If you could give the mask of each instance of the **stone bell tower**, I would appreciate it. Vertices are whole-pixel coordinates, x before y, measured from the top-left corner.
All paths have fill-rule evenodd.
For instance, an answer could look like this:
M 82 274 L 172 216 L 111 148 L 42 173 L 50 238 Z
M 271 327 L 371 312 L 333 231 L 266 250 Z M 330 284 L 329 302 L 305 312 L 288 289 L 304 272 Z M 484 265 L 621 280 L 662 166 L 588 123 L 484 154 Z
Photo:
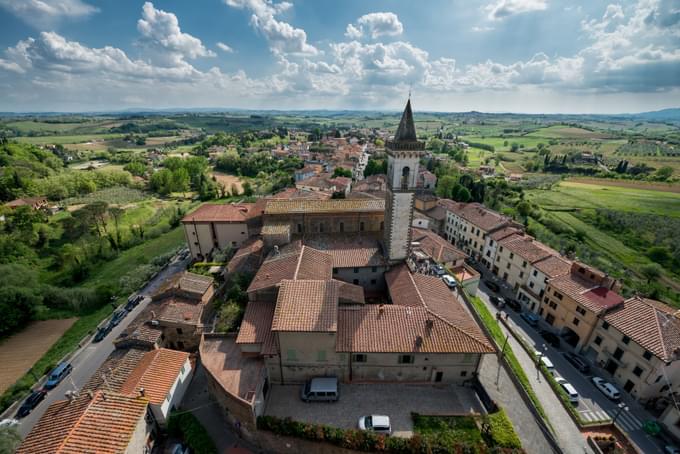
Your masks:
M 386 143 L 386 150 L 388 162 L 387 169 L 387 187 L 384 237 L 385 251 L 388 261 L 392 264 L 405 260 L 408 256 L 411 240 L 411 226 L 413 215 L 414 194 L 417 180 L 419 161 L 424 151 L 424 143 L 417 140 L 411 105 L 409 98 L 393 140 Z

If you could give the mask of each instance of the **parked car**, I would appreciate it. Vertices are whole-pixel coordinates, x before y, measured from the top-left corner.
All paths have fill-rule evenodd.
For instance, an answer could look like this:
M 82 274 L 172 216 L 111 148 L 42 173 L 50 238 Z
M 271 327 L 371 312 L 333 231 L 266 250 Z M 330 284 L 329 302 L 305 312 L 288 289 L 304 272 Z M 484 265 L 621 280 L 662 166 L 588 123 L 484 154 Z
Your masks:
M 0 428 L 9 428 L 16 427 L 19 423 L 20 422 L 16 419 L 3 419 L 0 423 Z
M 540 330 L 539 333 L 548 343 L 550 345 L 556 348 L 559 348 L 560 344 L 560 340 L 559 336 L 558 336 L 553 333 L 546 330 Z
M 551 361 L 547 356 L 547 355 L 538 351 L 533 352 L 536 358 L 540 355 L 540 361 L 552 375 L 553 375 L 557 374 L 555 372 L 554 365 Z
M 670 445 L 666 445 L 664 448 L 664 453 L 667 454 L 680 454 L 680 448 L 675 447 L 677 446 Z
M 358 424 L 359 429 L 364 430 L 371 431 L 382 434 L 386 435 L 390 435 L 392 431 L 391 429 L 390 420 L 388 416 L 380 415 L 367 415 L 369 416 L 364 416 L 359 419 Z
M 443 266 L 436 264 L 438 265 L 433 266 L 432 269 L 432 270 L 436 276 L 442 276 L 447 273 L 446 272 L 445 268 Z
M 573 386 L 567 380 L 562 377 L 556 377 L 555 379 L 562 389 L 567 395 L 571 404 L 578 405 L 579 401 L 579 397 L 578 393 Z
M 446 273 L 443 277 L 442 275 L 442 279 L 447 286 L 452 289 L 456 287 L 457 283 L 455 279 L 451 276 L 447 274 Z
M 505 304 L 516 312 L 520 312 L 521 310 L 521 303 L 515 299 L 506 297 L 505 299 L 504 297 Z
M 540 319 L 537 315 L 531 312 L 522 312 L 520 316 L 531 326 L 535 326 L 534 327 L 538 326 L 538 323 Z
M 168 454 L 190 454 L 191 452 L 190 448 L 189 447 L 185 447 L 182 443 L 175 443 L 170 446 L 171 447 L 166 448 L 165 453 Z
M 499 297 L 492 295 L 490 296 L 489 297 L 489 301 L 496 306 L 501 307 L 505 304 L 503 302 Z
M 47 381 L 44 386 L 47 390 L 55 388 L 67 375 L 71 373 L 72 369 L 71 364 L 65 362 L 61 362 L 55 369 L 53 369 L 49 376 Z
M 593 376 L 591 380 L 600 391 L 607 396 L 610 400 L 618 400 L 620 397 L 620 393 L 616 387 L 610 383 L 605 381 L 602 377 Z
M 125 317 L 128 313 L 125 309 L 122 309 L 115 312 L 114 313 L 109 323 L 110 327 L 112 328 L 118 325 Z
M 109 323 L 104 326 L 98 328 L 96 333 L 93 339 L 93 342 L 99 342 L 103 340 L 111 331 L 112 327 L 110 323 Z
M 337 401 L 339 397 L 338 381 L 337 377 L 316 377 L 309 380 L 304 384 L 301 390 L 301 399 L 306 402 L 313 401 Z
M 483 280 L 484 283 L 488 289 L 494 292 L 498 292 L 500 290 L 500 286 L 496 283 L 490 280 Z
M 17 413 L 17 417 L 20 418 L 27 416 L 46 396 L 46 392 L 43 390 L 36 390 L 38 391 L 33 391 L 20 407 Z
M 125 311 L 126 309 L 129 313 L 133 309 L 144 299 L 144 295 L 133 295 L 128 298 L 127 303 L 125 306 Z
M 590 372 L 590 368 L 587 362 L 583 358 L 578 355 L 566 351 L 563 355 L 567 361 L 571 363 L 576 369 L 585 374 Z

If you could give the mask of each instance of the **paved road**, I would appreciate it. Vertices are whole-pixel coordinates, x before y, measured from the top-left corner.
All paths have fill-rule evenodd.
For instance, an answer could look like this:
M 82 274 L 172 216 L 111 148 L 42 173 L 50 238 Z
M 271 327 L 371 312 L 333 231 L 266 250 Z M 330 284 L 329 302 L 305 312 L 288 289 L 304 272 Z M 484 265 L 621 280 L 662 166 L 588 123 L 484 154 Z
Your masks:
M 590 380 L 592 375 L 585 375 L 576 370 L 563 356 L 563 352 L 572 350 L 562 341 L 559 349 L 549 346 L 538 333 L 538 329 L 530 326 L 515 312 L 506 307 L 503 312 L 509 314 L 509 324 L 531 345 L 537 350 L 545 353 L 554 365 L 558 375 L 563 377 L 574 386 L 579 394 L 580 400 L 578 409 L 584 419 L 591 420 L 613 419 L 619 411 L 616 403 L 610 400 L 595 387 Z M 653 419 L 650 415 L 628 396 L 622 392 L 623 400 L 627 405 L 629 410 L 621 412 L 616 421 L 620 429 L 627 433 L 636 444 L 647 454 L 662 453 L 662 442 L 646 434 L 642 429 L 643 422 L 647 419 Z M 497 310 L 489 301 L 486 294 L 494 294 L 481 283 L 479 295 L 494 314 Z M 530 377 L 536 379 L 535 368 L 524 369 Z M 517 342 L 517 346 L 513 345 L 513 349 L 518 355 L 517 349 L 523 350 Z M 593 373 L 605 376 L 597 368 L 593 368 Z M 554 394 L 552 388 L 548 388 Z
M 65 392 L 69 390 L 76 390 L 83 386 L 93 374 L 114 350 L 113 341 L 143 309 L 149 302 L 151 298 L 147 298 L 142 302 L 118 324 L 101 343 L 89 343 L 82 348 L 71 361 L 73 368 L 72 373 L 54 389 L 49 391 L 45 399 L 26 417 L 21 420 L 18 429 L 22 439 L 27 435 L 51 403 L 65 398 Z M 174 261 L 143 288 L 139 293 L 147 296 L 151 295 L 172 276 L 185 269 L 191 258 L 180 261 Z

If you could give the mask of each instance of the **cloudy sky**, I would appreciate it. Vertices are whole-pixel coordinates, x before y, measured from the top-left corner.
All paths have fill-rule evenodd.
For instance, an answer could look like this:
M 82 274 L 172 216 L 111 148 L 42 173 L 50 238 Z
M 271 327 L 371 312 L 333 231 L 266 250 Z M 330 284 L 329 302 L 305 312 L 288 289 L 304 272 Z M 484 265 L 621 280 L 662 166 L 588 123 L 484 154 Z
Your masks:
M 414 1 L 352 0 L 204 0 L 106 1 L 84 0 L 0 0 L 0 111 L 83 111 L 140 108 L 198 107 L 296 109 L 356 109 L 389 110 L 401 108 L 410 89 L 415 109 L 440 111 L 585 112 L 607 113 L 644 111 L 680 106 L 680 0 L 601 1 L 545 0 L 429 0 Z

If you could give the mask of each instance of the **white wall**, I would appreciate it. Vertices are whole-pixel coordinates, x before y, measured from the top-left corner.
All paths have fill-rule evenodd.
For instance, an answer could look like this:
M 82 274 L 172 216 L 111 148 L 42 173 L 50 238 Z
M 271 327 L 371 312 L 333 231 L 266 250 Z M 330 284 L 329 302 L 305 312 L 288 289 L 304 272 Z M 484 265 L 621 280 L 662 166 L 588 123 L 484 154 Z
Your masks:
M 183 367 L 183 371 L 178 376 L 175 382 L 169 392 L 170 400 L 166 398 L 161 405 L 151 405 L 151 408 L 157 420 L 160 425 L 165 425 L 171 409 L 179 406 L 188 387 L 193 373 L 193 369 L 191 366 L 191 362 L 187 359 Z

